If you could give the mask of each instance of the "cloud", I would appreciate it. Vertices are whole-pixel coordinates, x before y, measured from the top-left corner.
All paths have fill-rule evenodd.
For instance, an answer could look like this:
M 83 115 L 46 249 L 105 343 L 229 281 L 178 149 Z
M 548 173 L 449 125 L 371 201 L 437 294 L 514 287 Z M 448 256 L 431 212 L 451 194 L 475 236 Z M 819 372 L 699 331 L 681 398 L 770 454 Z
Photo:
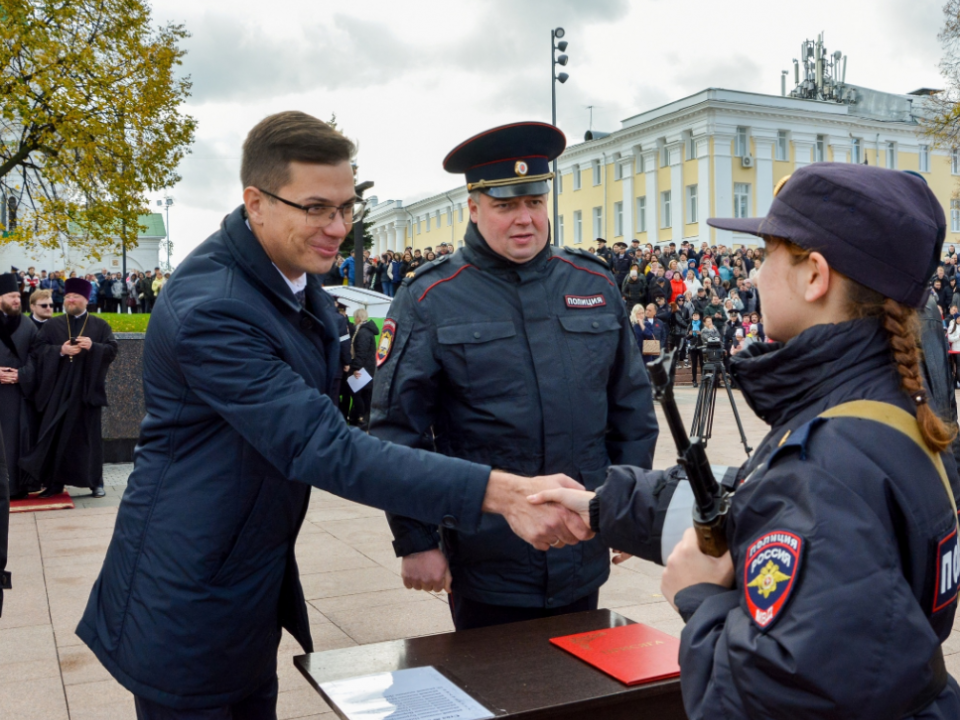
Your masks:
M 178 202 L 200 208 L 220 209 L 234 206 L 241 188 L 239 178 L 241 138 L 227 135 L 211 138 L 198 138 L 192 147 L 192 152 L 184 158 L 178 169 L 183 178 L 174 191 Z
M 385 24 L 337 14 L 330 25 L 296 26 L 289 36 L 273 36 L 263 33 L 254 25 L 232 15 L 209 13 L 189 24 L 192 35 L 183 45 L 187 52 L 182 69 L 193 80 L 192 102 L 233 101 L 248 98 L 259 100 L 270 97 L 319 89 L 360 88 L 384 83 L 428 62 L 429 56 L 418 56 L 415 46 L 402 42 Z
M 732 89 L 746 91 L 757 91 L 763 83 L 764 70 L 758 62 L 744 55 L 734 55 L 727 58 L 712 58 L 698 62 L 688 63 L 683 70 L 673 76 L 679 91 L 673 99 L 677 99 L 710 87 Z

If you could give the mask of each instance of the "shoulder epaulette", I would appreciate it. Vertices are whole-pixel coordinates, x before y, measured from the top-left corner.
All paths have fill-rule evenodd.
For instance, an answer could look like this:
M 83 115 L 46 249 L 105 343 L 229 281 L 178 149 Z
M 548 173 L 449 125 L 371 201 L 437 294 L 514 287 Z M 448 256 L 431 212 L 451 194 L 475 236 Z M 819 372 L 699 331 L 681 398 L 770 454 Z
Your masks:
M 564 246 L 560 248 L 563 252 L 571 255 L 591 261 L 599 265 L 608 270 L 611 268 L 606 261 L 602 258 L 579 248 L 572 248 Z
M 431 271 L 442 264 L 448 261 L 452 256 L 450 255 L 444 255 L 421 266 L 411 273 L 407 274 L 402 283 L 404 285 L 408 285 L 423 275 Z

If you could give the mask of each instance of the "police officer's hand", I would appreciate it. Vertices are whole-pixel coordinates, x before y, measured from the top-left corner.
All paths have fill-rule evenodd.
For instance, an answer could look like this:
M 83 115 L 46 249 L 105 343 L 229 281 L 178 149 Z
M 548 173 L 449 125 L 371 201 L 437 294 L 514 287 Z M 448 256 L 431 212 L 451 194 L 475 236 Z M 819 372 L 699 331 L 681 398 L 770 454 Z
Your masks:
M 593 538 L 594 534 L 579 515 L 555 503 L 533 504 L 527 501 L 528 496 L 547 490 L 562 488 L 584 489 L 582 485 L 565 475 L 559 474 L 534 478 L 526 478 L 495 470 L 490 475 L 482 508 L 484 512 L 494 513 L 503 515 L 514 532 L 537 549 L 543 551 Z
M 401 574 L 405 587 L 409 589 L 437 592 L 444 591 L 450 593 L 452 579 L 447 560 L 440 549 L 432 549 L 403 557 L 402 561 Z
M 693 528 L 687 528 L 682 539 L 676 546 L 669 557 L 661 581 L 661 592 L 671 605 L 677 610 L 674 598 L 678 592 L 688 587 L 702 583 L 709 583 L 731 588 L 734 583 L 734 568 L 729 551 L 717 559 L 700 552 L 696 532 Z

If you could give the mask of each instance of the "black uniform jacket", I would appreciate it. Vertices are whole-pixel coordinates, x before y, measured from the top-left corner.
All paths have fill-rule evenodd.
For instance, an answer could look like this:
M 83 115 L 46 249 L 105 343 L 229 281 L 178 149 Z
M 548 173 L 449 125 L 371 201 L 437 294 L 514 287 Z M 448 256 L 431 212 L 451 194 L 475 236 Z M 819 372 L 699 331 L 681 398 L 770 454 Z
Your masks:
M 821 419 L 818 414 L 847 401 L 864 399 L 890 403 L 912 412 L 912 403 L 900 389 L 883 328 L 875 319 L 812 327 L 784 345 L 753 344 L 731 362 L 733 373 L 751 408 L 773 428 L 740 474 L 729 517 L 728 535 L 735 572 L 734 590 L 703 584 L 680 591 L 675 600 L 687 624 L 682 634 L 680 660 L 685 707 L 689 718 L 861 718 L 896 720 L 903 717 L 960 718 L 960 688 L 952 677 L 919 711 L 915 702 L 932 683 L 940 644 L 949 638 L 955 615 L 959 574 L 956 518 L 934 466 L 917 445 L 897 431 L 872 421 L 853 418 Z M 599 499 L 601 538 L 625 551 L 654 554 L 644 530 L 655 527 L 659 514 L 656 498 L 671 482 L 670 474 L 612 470 Z M 942 455 L 955 494 L 958 490 L 956 469 L 949 454 Z M 637 541 L 629 544 L 632 523 Z
M 525 265 L 512 264 L 491 251 L 473 223 L 469 226 L 462 251 L 427 265 L 404 282 L 391 306 L 388 323 L 395 323 L 396 336 L 375 379 L 371 432 L 382 439 L 466 459 L 479 459 L 501 469 L 525 475 L 565 473 L 592 489 L 603 483 L 610 462 L 651 466 L 658 433 L 649 381 L 642 365 L 620 292 L 604 262 L 587 253 L 549 246 Z M 454 592 L 488 604 L 533 607 L 560 607 L 591 593 L 609 577 L 607 548 L 594 541 L 543 554 L 513 535 L 503 518 L 486 515 L 477 535 L 460 534 L 452 524 L 444 530 L 444 547 L 451 566 Z M 398 556 L 437 547 L 436 527 L 390 516 Z

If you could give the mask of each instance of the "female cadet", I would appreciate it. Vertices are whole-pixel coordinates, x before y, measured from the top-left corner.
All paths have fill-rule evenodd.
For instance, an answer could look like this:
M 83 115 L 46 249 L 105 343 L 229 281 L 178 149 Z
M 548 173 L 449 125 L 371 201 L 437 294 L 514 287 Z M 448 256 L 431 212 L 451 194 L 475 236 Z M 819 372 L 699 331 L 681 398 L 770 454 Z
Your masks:
M 773 428 L 737 476 L 726 528 L 730 552 L 718 559 L 701 554 L 692 529 L 669 555 L 661 591 L 686 621 L 679 657 L 685 709 L 690 718 L 863 718 L 873 720 L 960 718 L 960 687 L 945 669 L 941 645 L 949 636 L 955 615 L 960 568 L 955 500 L 956 466 L 944 451 L 954 433 L 929 407 L 919 368 L 917 312 L 927 297 L 926 283 L 939 256 L 945 232 L 944 212 L 923 180 L 905 173 L 866 166 L 822 163 L 800 169 L 779 187 L 767 218 L 709 221 L 713 226 L 764 236 L 768 250 L 759 279 L 766 334 L 778 343 L 754 343 L 732 360 L 732 372 L 750 407 Z M 606 483 L 594 493 L 555 491 L 531 497 L 531 502 L 560 501 L 586 516 L 607 546 L 660 561 L 659 525 L 679 473 L 611 467 Z

